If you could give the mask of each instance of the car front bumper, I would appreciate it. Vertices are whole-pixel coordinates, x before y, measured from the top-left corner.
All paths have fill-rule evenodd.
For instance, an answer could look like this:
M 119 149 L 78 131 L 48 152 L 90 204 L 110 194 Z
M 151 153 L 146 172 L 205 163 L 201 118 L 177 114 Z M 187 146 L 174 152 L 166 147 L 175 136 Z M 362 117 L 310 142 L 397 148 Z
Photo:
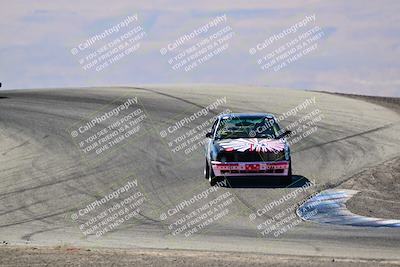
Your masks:
M 290 161 L 284 161 L 262 162 L 226 162 L 212 161 L 211 163 L 213 171 L 215 176 L 269 176 L 288 176 L 289 172 Z

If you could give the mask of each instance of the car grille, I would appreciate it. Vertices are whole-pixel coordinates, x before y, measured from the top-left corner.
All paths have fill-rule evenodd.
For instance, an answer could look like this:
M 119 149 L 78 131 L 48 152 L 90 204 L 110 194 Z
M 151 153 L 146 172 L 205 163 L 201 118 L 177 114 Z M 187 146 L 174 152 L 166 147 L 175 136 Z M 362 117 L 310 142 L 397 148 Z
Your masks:
M 217 158 L 217 161 L 226 162 L 257 162 L 274 161 L 285 160 L 285 155 L 284 151 L 278 152 L 279 153 L 267 152 L 256 152 L 252 151 L 254 152 L 220 152 Z

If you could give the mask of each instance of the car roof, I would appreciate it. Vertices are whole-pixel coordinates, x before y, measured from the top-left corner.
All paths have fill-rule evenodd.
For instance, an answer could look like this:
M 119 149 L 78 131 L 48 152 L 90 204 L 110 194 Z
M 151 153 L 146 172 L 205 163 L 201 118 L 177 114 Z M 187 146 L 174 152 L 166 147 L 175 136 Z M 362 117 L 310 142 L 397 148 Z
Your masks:
M 221 114 L 217 117 L 220 118 L 224 118 L 224 119 L 236 117 L 239 118 L 252 118 L 256 117 L 265 118 L 269 118 L 273 119 L 275 118 L 273 114 L 267 113 L 229 113 L 225 114 Z

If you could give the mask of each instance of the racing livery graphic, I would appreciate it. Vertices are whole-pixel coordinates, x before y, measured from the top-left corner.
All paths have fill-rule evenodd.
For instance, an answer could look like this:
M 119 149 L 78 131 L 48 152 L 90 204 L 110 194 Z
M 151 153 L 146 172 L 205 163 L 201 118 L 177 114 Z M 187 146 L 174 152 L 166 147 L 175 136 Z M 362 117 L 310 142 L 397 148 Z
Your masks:
M 289 131 L 282 131 L 273 114 L 255 114 L 233 113 L 220 115 L 216 119 L 211 130 L 206 136 L 208 139 L 206 146 L 206 159 L 204 173 L 205 178 L 208 179 L 211 185 L 227 177 L 264 176 L 281 176 L 285 183 L 290 183 L 292 175 L 291 164 L 290 149 L 285 137 L 291 132 Z
M 245 139 L 241 138 L 237 140 L 232 140 L 222 141 L 220 142 L 220 146 L 224 148 L 226 150 L 236 150 L 242 152 L 247 151 L 266 152 L 270 151 L 271 152 L 278 152 L 284 150 L 285 144 L 281 139 L 277 140 L 268 140 L 262 139 L 260 140 L 255 138 L 249 139 Z

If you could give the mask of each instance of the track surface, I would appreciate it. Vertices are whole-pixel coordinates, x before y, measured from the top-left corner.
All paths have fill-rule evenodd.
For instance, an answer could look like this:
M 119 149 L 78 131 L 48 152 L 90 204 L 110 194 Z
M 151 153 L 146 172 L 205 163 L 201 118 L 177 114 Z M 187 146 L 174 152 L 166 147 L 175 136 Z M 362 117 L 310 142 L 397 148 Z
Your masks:
M 384 161 L 399 155 L 400 147 L 398 138 L 400 115 L 380 106 L 354 99 L 320 93 L 233 86 L 191 86 L 181 87 L 155 86 L 143 88 L 102 88 L 8 91 L 0 94 L 0 238 L 12 244 L 23 244 L 54 245 L 67 244 L 79 246 L 163 248 L 241 251 L 299 255 L 386 259 L 400 260 L 400 231 L 395 229 L 372 228 L 326 225 L 303 222 L 277 238 L 272 236 L 262 237 L 257 229 L 257 225 L 249 221 L 249 214 L 299 187 L 306 181 L 315 181 L 315 186 L 290 204 L 295 204 L 310 194 L 324 188 L 333 187 L 364 168 Z M 227 101 L 225 107 L 235 112 L 267 112 L 282 114 L 311 97 L 316 97 L 316 105 L 282 122 L 286 125 L 317 107 L 324 113 L 324 119 L 318 123 L 318 130 L 300 142 L 293 145 L 293 167 L 297 182 L 288 188 L 273 179 L 268 181 L 240 181 L 232 184 L 233 188 L 221 188 L 219 193 L 230 191 L 236 199 L 227 216 L 204 230 L 188 238 L 182 236 L 174 237 L 168 234 L 168 225 L 178 218 L 161 221 L 160 214 L 185 199 L 208 188 L 208 183 L 202 177 L 204 159 L 202 148 L 194 152 L 184 164 L 172 163 L 170 154 L 157 129 L 164 129 L 167 121 L 175 117 L 182 118 L 226 95 Z M 125 145 L 102 160 L 87 163 L 74 145 L 67 129 L 85 117 L 126 94 L 138 97 L 152 121 L 145 122 L 147 128 L 155 127 L 154 131 Z M 138 219 L 123 224 L 118 230 L 98 238 L 90 237 L 84 238 L 77 223 L 71 221 L 70 214 L 76 210 L 114 190 L 124 183 L 123 177 L 133 172 L 147 195 L 146 205 Z

